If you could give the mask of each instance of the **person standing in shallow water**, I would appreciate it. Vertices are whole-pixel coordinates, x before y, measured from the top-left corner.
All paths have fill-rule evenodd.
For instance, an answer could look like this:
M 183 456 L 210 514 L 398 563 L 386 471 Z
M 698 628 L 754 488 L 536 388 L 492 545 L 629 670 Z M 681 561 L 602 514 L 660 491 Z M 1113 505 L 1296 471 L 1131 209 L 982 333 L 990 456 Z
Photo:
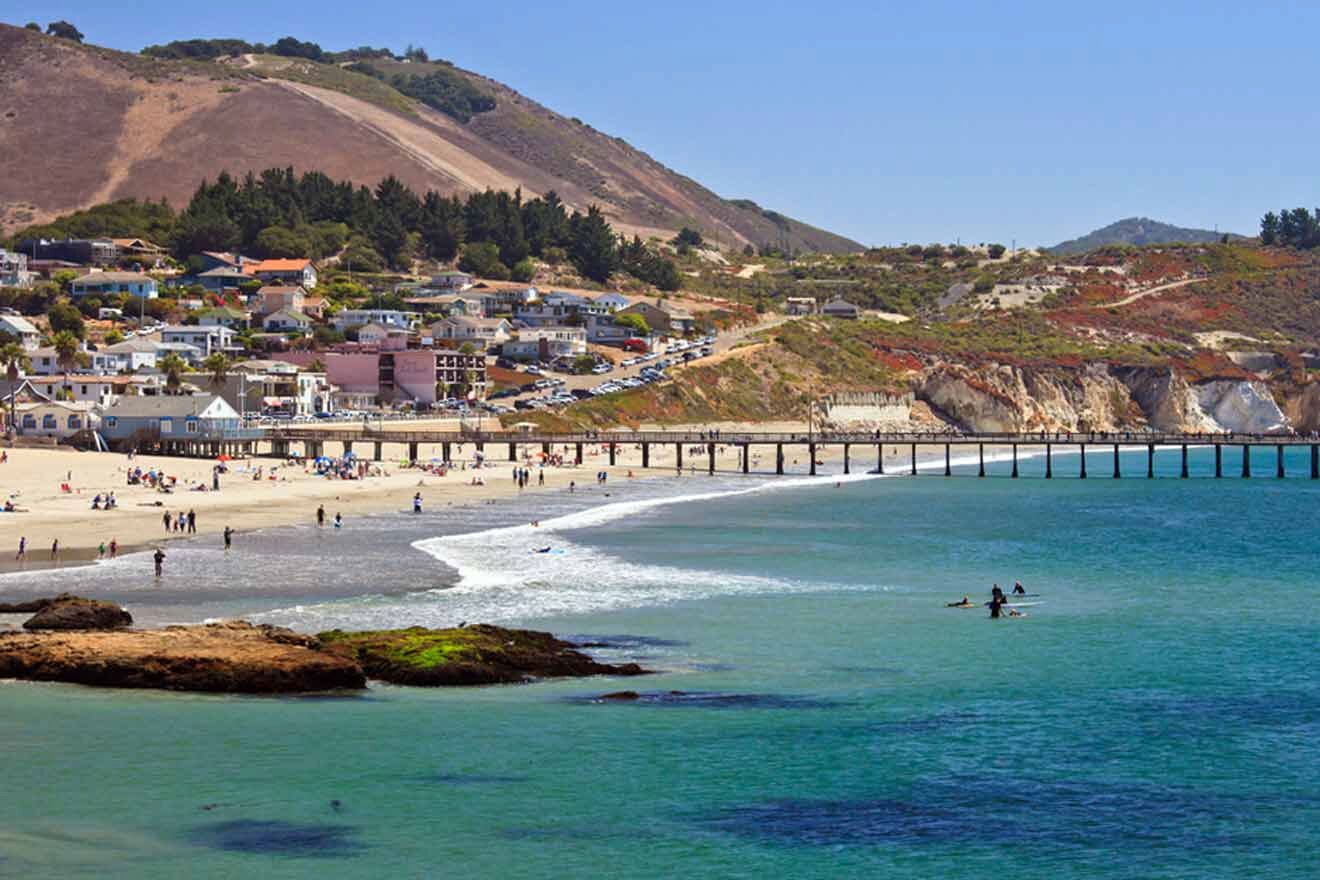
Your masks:
M 232 548 L 232 538 L 234 531 L 232 528 L 226 525 L 223 531 L 223 536 L 224 548 L 227 553 Z
M 324 527 L 326 516 L 324 506 L 322 505 L 317 507 L 316 516 L 316 520 L 318 527 Z
M 155 577 L 160 578 L 163 573 L 163 565 L 166 555 L 162 549 L 157 547 L 153 556 L 154 563 Z

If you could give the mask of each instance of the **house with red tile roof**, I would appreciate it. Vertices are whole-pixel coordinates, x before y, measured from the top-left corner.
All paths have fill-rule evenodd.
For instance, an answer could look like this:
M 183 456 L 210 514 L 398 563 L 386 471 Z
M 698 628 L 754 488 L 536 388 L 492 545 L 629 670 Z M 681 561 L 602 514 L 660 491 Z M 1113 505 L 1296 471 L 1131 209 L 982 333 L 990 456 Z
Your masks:
M 312 290 L 317 285 L 317 273 L 310 259 L 269 259 L 247 262 L 242 267 L 243 272 L 268 284 L 300 286 L 306 290 Z

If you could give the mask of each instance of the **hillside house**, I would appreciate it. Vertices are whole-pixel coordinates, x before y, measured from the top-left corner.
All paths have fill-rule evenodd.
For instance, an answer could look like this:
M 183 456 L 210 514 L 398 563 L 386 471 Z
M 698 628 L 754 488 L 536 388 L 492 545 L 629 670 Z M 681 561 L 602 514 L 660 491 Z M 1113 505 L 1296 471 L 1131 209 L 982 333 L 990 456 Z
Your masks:
M 242 266 L 243 271 L 250 276 L 258 279 L 267 284 L 283 284 L 300 286 L 305 290 L 315 289 L 318 280 L 315 268 L 309 259 L 271 259 L 246 262 Z
M 254 304 L 254 313 L 261 316 L 270 315 L 282 310 L 286 310 L 304 313 L 307 296 L 306 291 L 301 286 L 277 285 L 266 285 L 257 291 Z
M 825 316 L 846 319 L 858 319 L 861 315 L 861 308 L 843 299 L 834 299 L 820 308 L 820 313 Z
M 413 332 L 409 329 L 372 323 L 358 328 L 356 332 L 357 340 L 360 344 L 374 346 L 382 350 L 399 350 L 407 348 L 409 342 L 413 337 Z
M 239 291 L 241 284 L 250 282 L 254 279 L 237 267 L 219 266 L 201 272 L 193 276 L 190 280 L 199 285 L 209 292 L 222 294 Z
M 785 300 L 785 312 L 789 315 L 811 315 L 816 313 L 818 304 L 816 297 L 787 297 Z
M 656 303 L 641 301 L 620 310 L 620 314 L 634 314 L 643 318 L 653 333 L 658 335 L 681 336 L 690 332 L 696 324 L 693 316 L 685 310 L 663 301 Z
M 263 328 L 266 332 L 285 333 L 299 333 L 305 335 L 311 332 L 312 322 L 310 318 L 301 312 L 291 309 L 282 309 L 266 316 L 263 321 Z
M 547 325 L 519 330 L 517 339 L 506 342 L 501 349 L 504 356 L 520 360 L 537 360 L 546 362 L 563 357 L 577 357 L 587 352 L 587 330 L 583 327 Z
M 70 239 L 57 240 L 39 239 L 28 239 L 19 243 L 16 249 L 30 256 L 33 260 L 58 261 L 82 265 L 111 265 L 117 262 L 119 255 L 118 249 L 112 239 Z
M 595 298 L 594 302 L 599 306 L 603 307 L 609 312 L 613 312 L 625 309 L 632 303 L 628 298 L 617 292 L 607 292 Z
M 431 277 L 429 286 L 433 289 L 446 292 L 458 292 L 471 287 L 474 281 L 474 277 L 468 273 L 457 270 L 447 270 L 439 273 Z
M 180 343 L 194 347 L 197 351 L 197 359 L 201 360 L 216 352 L 231 353 L 239 352 L 243 349 L 236 341 L 234 331 L 228 327 L 218 325 L 206 326 L 170 325 L 161 330 L 161 341 L 168 343 Z
M 29 271 L 28 264 L 28 257 L 25 253 L 10 251 L 0 247 L 0 287 L 30 287 L 37 276 L 35 272 Z
M 430 328 L 431 337 L 437 343 L 443 340 L 451 342 L 454 347 L 459 347 L 464 343 L 471 343 L 481 349 L 498 347 L 512 337 L 512 325 L 507 320 L 498 318 L 478 318 L 455 316 L 433 323 Z
M 411 330 L 418 317 L 416 313 L 393 310 L 371 309 L 344 309 L 335 314 L 332 319 L 333 326 L 340 331 L 345 331 L 351 328 L 375 324 L 385 327 L 403 330 Z
M 122 341 L 90 353 L 93 372 L 99 375 L 112 375 L 118 373 L 131 373 L 140 370 L 155 369 L 160 358 L 172 351 L 189 363 L 200 361 L 200 351 L 193 345 L 182 343 L 168 343 L 140 336 L 133 336 Z
M 149 300 L 158 298 L 158 285 L 156 280 L 142 273 L 132 272 L 104 271 L 87 274 L 73 280 L 70 287 L 71 295 L 76 298 L 87 296 L 97 296 L 103 298 L 116 294 L 125 294 Z
M 198 325 L 203 326 L 223 326 L 238 331 L 249 327 L 249 317 L 244 311 L 226 306 L 220 306 L 211 309 L 201 314 L 198 319 Z
M 32 323 L 22 316 L 15 314 L 0 314 L 0 333 L 5 333 L 16 338 L 25 350 L 31 352 L 37 350 L 40 345 L 41 333 Z

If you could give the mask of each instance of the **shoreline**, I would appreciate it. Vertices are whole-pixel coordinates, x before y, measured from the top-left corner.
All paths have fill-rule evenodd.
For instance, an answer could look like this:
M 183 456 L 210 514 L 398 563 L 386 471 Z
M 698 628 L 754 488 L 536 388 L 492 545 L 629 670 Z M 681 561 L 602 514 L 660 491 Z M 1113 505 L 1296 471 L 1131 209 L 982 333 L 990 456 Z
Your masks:
M 119 556 L 148 551 L 185 539 L 218 535 L 229 525 L 239 539 L 245 534 L 315 521 L 316 507 L 324 505 L 328 522 L 339 512 L 349 518 L 410 511 L 413 493 L 422 493 L 424 509 L 465 508 L 538 492 L 563 493 L 573 484 L 587 487 L 597 472 L 605 472 L 608 481 L 626 480 L 630 484 L 706 477 L 705 459 L 687 461 L 681 473 L 676 472 L 672 448 L 653 448 L 650 468 L 641 469 L 640 449 L 620 447 L 615 466 L 608 465 L 608 453 L 604 446 L 587 446 L 582 465 L 531 467 L 529 486 L 521 490 L 512 483 L 512 462 L 487 460 L 482 467 L 455 467 L 443 477 L 420 469 L 381 467 L 384 475 L 351 481 L 327 479 L 267 458 L 230 461 L 237 471 L 223 478 L 221 492 L 176 491 L 165 498 L 149 489 L 125 486 L 128 466 L 157 469 L 194 482 L 215 463 L 209 460 L 138 455 L 131 463 L 122 454 L 53 450 L 17 450 L 0 477 L 10 478 L 14 464 L 31 473 L 18 497 L 23 507 L 43 507 L 34 513 L 0 514 L 0 523 L 16 522 L 10 546 L 0 547 L 0 576 L 87 567 L 99 562 L 98 546 L 117 539 Z M 793 470 L 780 476 L 760 468 L 742 474 L 736 446 L 718 447 L 716 477 L 764 480 L 807 478 L 806 470 Z M 906 477 L 910 454 L 899 446 L 886 448 L 886 474 L 874 474 L 874 461 L 860 463 L 855 456 L 852 479 L 868 475 L 878 478 Z M 162 515 L 190 508 L 197 511 L 197 532 L 162 532 Z M 34 494 L 42 480 L 58 484 L 66 475 L 91 472 L 86 484 L 74 482 L 69 493 Z M 925 473 L 942 468 L 944 459 L 936 448 L 918 451 L 918 470 Z M 113 511 L 92 511 L 88 497 L 114 490 L 120 505 Z M 818 461 L 826 468 L 840 467 L 843 450 L 826 446 L 818 451 Z M 986 463 L 1007 461 L 1008 448 L 988 447 Z M 19 537 L 27 537 L 27 558 L 21 565 L 14 556 Z M 278 480 L 251 480 L 254 469 L 275 470 Z M 953 467 L 976 465 L 976 456 L 953 456 Z M 50 541 L 60 538 L 59 560 L 50 559 Z M 817 474 L 822 483 L 845 476 L 837 471 Z M 804 469 L 801 459 L 788 458 L 786 467 Z M 1019 459 L 1039 457 L 1041 453 L 1019 451 Z

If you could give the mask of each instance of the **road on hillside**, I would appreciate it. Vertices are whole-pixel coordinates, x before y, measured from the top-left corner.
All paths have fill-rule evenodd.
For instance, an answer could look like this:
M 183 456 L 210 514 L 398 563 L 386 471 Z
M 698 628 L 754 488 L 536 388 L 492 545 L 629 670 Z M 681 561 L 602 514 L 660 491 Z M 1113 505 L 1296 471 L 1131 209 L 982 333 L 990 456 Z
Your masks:
M 655 360 L 627 366 L 616 366 L 610 373 L 579 375 L 546 372 L 543 376 L 565 381 L 564 390 L 584 389 L 588 390 L 608 381 L 638 376 L 644 367 L 655 365 Z M 777 315 L 752 325 L 739 327 L 720 333 L 716 338 L 710 358 L 712 360 L 731 350 L 750 336 L 761 331 L 775 327 L 789 320 L 788 316 Z M 503 398 L 496 402 L 512 405 L 513 401 L 544 396 L 552 389 L 521 394 L 516 397 Z M 539 377 L 533 374 L 520 373 L 520 378 L 524 377 L 524 384 L 536 381 Z M 687 363 L 698 364 L 708 359 L 698 358 Z M 662 359 L 670 355 L 660 354 Z

